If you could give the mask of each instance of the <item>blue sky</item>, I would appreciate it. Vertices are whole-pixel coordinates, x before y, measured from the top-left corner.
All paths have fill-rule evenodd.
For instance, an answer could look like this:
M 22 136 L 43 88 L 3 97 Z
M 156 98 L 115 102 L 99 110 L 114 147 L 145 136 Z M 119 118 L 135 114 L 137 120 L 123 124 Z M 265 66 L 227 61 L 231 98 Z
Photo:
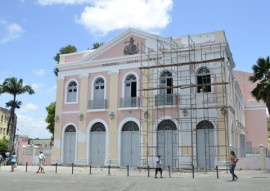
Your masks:
M 21 109 L 17 110 L 18 120 L 18 133 L 33 138 L 49 138 L 51 134 L 45 129 L 47 125 L 45 121 L 46 113 L 45 107 L 55 100 L 56 94 L 56 79 L 52 70 L 56 64 L 53 58 L 60 48 L 70 44 L 76 46 L 78 51 L 82 51 L 92 47 L 95 42 L 107 42 L 123 31 L 130 27 L 136 28 L 148 32 L 152 32 L 165 37 L 175 37 L 189 34 L 193 34 L 224 30 L 231 49 L 237 70 L 252 72 L 251 67 L 255 64 L 258 57 L 266 57 L 270 55 L 269 47 L 270 39 L 269 10 L 270 4 L 269 0 L 182 0 L 56 0 L 10 0 L 1 2 L 0 15 L 0 84 L 5 78 L 12 77 L 22 78 L 25 84 L 30 85 L 36 90 L 34 95 L 22 95 L 17 98 L 23 103 Z M 5 107 L 5 103 L 10 100 L 10 96 L 2 94 L 0 98 L 0 107 Z

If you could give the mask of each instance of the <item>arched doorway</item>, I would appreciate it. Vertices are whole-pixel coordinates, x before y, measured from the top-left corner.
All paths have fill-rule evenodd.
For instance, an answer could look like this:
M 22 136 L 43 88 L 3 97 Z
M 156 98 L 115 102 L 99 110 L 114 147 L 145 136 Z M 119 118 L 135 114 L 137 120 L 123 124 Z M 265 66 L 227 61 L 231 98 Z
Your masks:
M 179 137 L 178 135 L 177 128 L 174 122 L 170 120 L 164 120 L 158 125 L 157 132 L 157 154 L 161 155 L 162 162 L 163 166 L 163 168 L 169 166 L 173 168 L 178 166 L 178 159 L 177 155 L 178 141 Z
M 90 153 L 90 162 L 89 160 L 90 165 L 97 166 L 104 166 L 105 162 L 105 158 L 106 132 L 105 126 L 102 123 L 98 122 L 92 126 L 90 133 Z
M 138 166 L 139 162 L 140 147 L 139 140 L 139 129 L 138 125 L 134 122 L 132 121 L 128 121 L 130 122 L 125 123 L 122 129 L 121 134 L 121 165 L 124 166 L 128 165 L 133 166 Z
M 196 132 L 197 138 L 197 168 L 209 169 L 214 168 L 215 153 L 214 134 L 214 127 L 212 123 L 206 120 L 203 120 L 197 124 Z
M 76 137 L 76 128 L 72 125 L 70 125 L 66 127 L 64 134 L 64 151 L 63 164 L 71 164 L 75 162 L 75 155 Z

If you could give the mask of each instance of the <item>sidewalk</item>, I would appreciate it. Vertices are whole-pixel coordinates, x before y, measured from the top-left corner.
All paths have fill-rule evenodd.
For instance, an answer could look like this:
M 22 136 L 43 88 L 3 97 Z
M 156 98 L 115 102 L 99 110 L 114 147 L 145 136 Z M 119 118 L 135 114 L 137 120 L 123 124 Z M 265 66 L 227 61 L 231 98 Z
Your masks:
M 45 166 L 45 173 L 36 174 L 37 166 L 28 166 L 26 171 L 26 166 L 18 166 L 13 173 L 10 170 L 10 166 L 2 166 L 0 173 L 0 186 L 1 190 L 7 190 L 11 191 L 16 190 L 35 191 L 33 190 L 46 191 L 54 190 L 61 191 L 79 191 L 88 190 L 103 191 L 108 190 L 112 191 L 117 190 L 130 191 L 149 191 L 153 190 L 157 191 L 161 190 L 164 191 L 179 190 L 183 191 L 188 190 L 194 190 L 207 191 L 211 190 L 220 191 L 235 191 L 266 191 L 270 190 L 270 171 L 236 171 L 236 173 L 239 177 L 239 180 L 232 182 L 230 174 L 224 171 L 219 172 L 219 178 L 217 178 L 216 172 L 206 172 L 195 173 L 192 179 L 192 172 L 182 172 L 172 173 L 170 179 L 167 171 L 164 172 L 164 179 L 155 179 L 153 169 L 150 173 L 150 177 L 149 178 L 147 170 L 139 172 L 139 170 L 131 169 L 128 177 L 126 169 L 111 169 L 111 175 L 108 175 L 108 169 L 95 168 L 91 169 L 91 175 L 89 174 L 90 170 L 89 167 L 74 167 L 72 175 L 72 168 L 60 166 L 57 169 L 57 173 L 55 173 L 55 166 Z

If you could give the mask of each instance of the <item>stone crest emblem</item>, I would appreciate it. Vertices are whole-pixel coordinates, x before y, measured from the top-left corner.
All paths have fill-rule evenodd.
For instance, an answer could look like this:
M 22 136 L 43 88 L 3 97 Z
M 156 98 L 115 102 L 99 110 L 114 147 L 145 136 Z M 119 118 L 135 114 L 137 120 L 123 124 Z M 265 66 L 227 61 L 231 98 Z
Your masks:
M 138 46 L 138 42 L 136 46 L 134 43 L 134 40 L 132 36 L 130 39 L 130 41 L 126 41 L 125 44 L 128 43 L 129 43 L 128 45 L 124 47 L 124 54 L 127 55 L 137 54 L 139 51 Z

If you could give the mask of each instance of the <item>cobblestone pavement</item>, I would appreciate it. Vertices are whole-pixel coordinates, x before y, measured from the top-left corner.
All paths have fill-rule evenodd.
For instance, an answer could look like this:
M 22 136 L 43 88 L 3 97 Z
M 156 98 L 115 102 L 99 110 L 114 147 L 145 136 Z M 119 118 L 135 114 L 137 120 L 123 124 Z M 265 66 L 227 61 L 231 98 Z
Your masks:
M 127 169 L 110 169 L 110 176 L 107 168 L 92 168 L 90 173 L 90 167 L 74 167 L 73 172 L 71 167 L 57 167 L 57 174 L 55 166 L 45 166 L 46 173 L 35 173 L 38 167 L 34 166 L 28 166 L 26 171 L 26 166 L 19 166 L 15 168 L 15 172 L 10 172 L 10 166 L 2 166 L 0 172 L 0 191 L 14 191 L 18 190 L 23 191 L 51 191 L 85 191 L 83 190 L 92 191 L 130 191 L 170 191 L 179 190 L 184 191 L 188 190 L 201 191 L 208 191 L 212 190 L 217 191 L 265 191 L 270 191 L 270 171 L 235 171 L 239 178 L 237 181 L 231 181 L 231 175 L 226 171 L 219 171 L 219 179 L 216 172 L 195 172 L 193 179 L 191 172 L 173 172 L 170 179 L 168 171 L 163 172 L 164 178 L 155 179 L 153 170 L 150 171 L 150 177 L 148 177 L 148 170 L 143 170 L 131 169 L 127 177 Z

